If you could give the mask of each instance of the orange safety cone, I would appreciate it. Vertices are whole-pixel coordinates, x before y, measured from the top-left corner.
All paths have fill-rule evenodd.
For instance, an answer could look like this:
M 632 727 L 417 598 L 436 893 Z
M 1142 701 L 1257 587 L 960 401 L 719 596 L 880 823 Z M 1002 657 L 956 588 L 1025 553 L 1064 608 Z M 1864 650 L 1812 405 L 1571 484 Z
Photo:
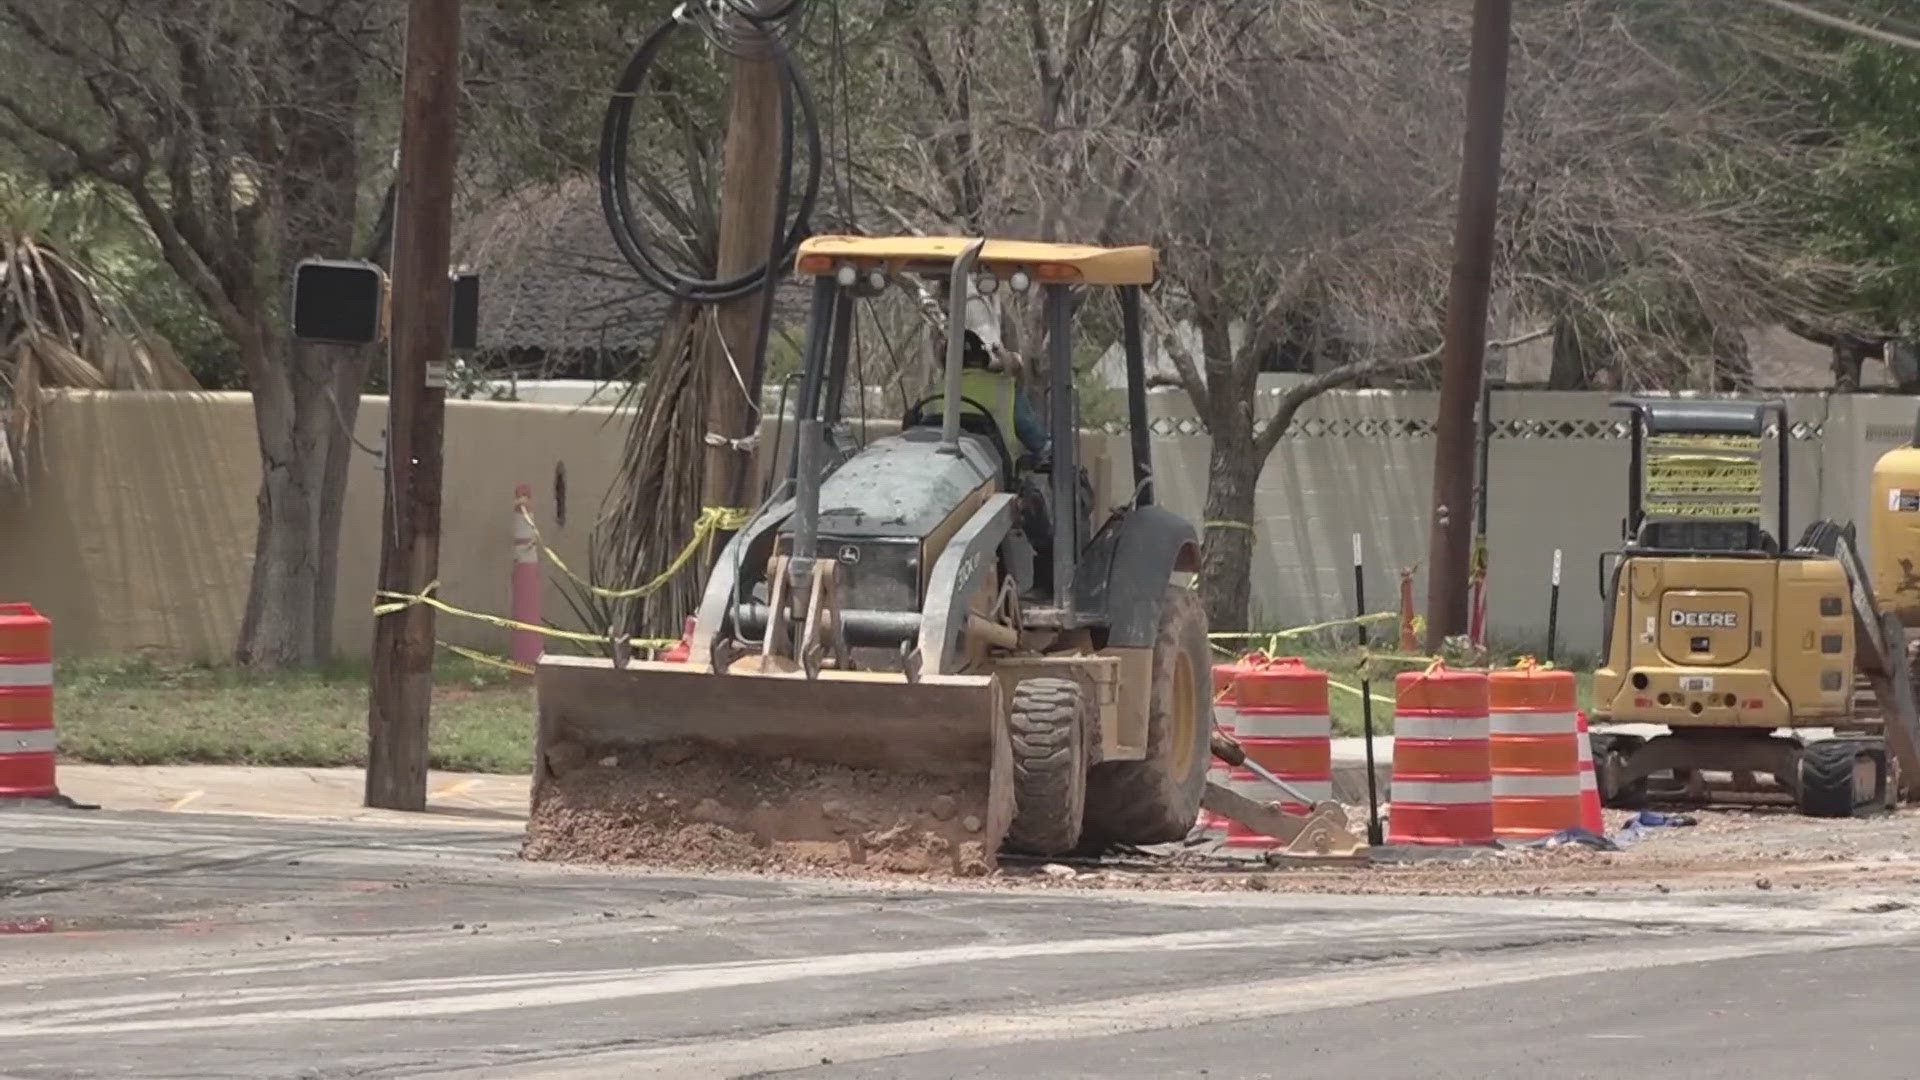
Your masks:
M 1584 711 L 1576 711 L 1581 801 L 1581 827 L 1597 835 L 1603 834 L 1605 827 L 1592 752 L 1587 718 Z
M 691 641 L 697 621 L 696 616 L 687 616 L 683 623 L 683 637 L 673 645 L 664 650 L 659 657 L 660 662 L 677 663 L 687 663 L 691 657 Z

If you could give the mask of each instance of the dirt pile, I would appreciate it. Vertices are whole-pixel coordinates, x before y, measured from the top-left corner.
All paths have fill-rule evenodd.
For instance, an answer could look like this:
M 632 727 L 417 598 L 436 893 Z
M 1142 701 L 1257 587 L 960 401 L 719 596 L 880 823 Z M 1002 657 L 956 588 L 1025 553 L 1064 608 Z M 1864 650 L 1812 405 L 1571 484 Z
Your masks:
M 828 875 L 879 873 L 972 877 L 986 874 L 993 868 L 983 841 L 987 809 L 984 777 L 976 789 L 955 778 L 885 774 L 785 759 L 766 760 L 678 741 L 610 757 L 587 756 L 549 782 L 530 819 L 521 855 L 528 859 L 569 862 L 611 862 L 700 871 L 797 872 Z

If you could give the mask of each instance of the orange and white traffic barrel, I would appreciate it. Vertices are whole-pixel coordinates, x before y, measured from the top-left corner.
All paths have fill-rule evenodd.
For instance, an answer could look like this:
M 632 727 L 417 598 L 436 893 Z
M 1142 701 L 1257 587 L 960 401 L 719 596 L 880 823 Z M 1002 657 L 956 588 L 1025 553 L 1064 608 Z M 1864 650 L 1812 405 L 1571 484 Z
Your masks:
M 1580 827 L 1597 835 L 1604 835 L 1605 825 L 1601 800 L 1598 788 L 1587 718 L 1584 711 L 1576 711 L 1577 751 L 1581 800 L 1581 812 Z
M 1264 654 L 1254 653 L 1229 663 L 1214 664 L 1212 668 L 1213 702 L 1213 722 L 1219 730 L 1230 737 L 1235 734 L 1237 717 L 1233 686 L 1239 676 L 1265 662 Z M 1204 837 L 1225 838 L 1230 823 L 1226 818 L 1203 809 L 1199 816 L 1199 827 Z M 1206 781 L 1225 787 L 1231 786 L 1231 771 L 1228 765 L 1219 759 L 1210 757 Z
M 1303 815 L 1311 811 L 1312 804 L 1332 799 L 1331 724 L 1328 703 L 1328 675 L 1295 658 L 1282 658 L 1240 674 L 1235 683 L 1236 738 L 1250 763 L 1258 764 L 1311 801 L 1306 802 L 1289 795 L 1248 768 L 1231 769 L 1230 789 L 1260 803 L 1278 802 L 1285 812 Z M 1229 822 L 1226 843 L 1233 847 L 1275 847 L 1281 841 L 1249 830 L 1237 822 Z
M 1490 735 L 1490 696 L 1488 676 L 1483 672 L 1453 671 L 1438 663 L 1429 671 L 1401 673 L 1396 680 L 1396 706 L 1388 837 L 1389 844 L 1422 845 L 1489 845 L 1494 843 Z
M 1499 839 L 1535 839 L 1580 826 L 1582 820 L 1576 685 L 1574 675 L 1524 662 L 1519 667 L 1490 673 L 1490 742 L 1494 831 Z
M 26 603 L 0 604 L 0 799 L 55 799 L 59 797 L 55 780 L 56 739 L 53 718 L 53 671 L 50 621 Z

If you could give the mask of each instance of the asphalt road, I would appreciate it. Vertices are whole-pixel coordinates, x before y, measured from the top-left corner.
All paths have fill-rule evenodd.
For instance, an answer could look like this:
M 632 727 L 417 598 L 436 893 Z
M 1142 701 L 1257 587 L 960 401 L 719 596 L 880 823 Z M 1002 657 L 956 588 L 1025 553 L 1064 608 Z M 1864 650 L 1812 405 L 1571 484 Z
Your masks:
M 1678 1072 L 1694 1078 L 1907 1073 L 1920 1044 L 1903 1002 L 1920 958 L 1920 915 L 1871 898 L 1815 894 L 1574 900 L 944 891 L 837 883 L 657 876 L 523 864 L 511 858 L 515 837 L 498 829 L 332 825 L 188 815 L 16 811 L 0 815 L 0 917 L 19 931 L 49 919 L 53 932 L 0 934 L 0 1074 L 9 1077 L 887 1077 L 1606 1077 Z

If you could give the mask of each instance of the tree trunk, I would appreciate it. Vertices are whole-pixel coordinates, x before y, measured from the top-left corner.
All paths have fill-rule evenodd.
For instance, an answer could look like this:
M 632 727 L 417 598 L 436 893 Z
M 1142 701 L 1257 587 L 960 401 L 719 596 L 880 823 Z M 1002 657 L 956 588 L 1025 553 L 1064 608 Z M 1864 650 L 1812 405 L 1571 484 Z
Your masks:
M 1859 339 L 1848 336 L 1837 338 L 1831 347 L 1832 367 L 1835 390 L 1841 393 L 1857 392 L 1861 381 L 1863 365 L 1869 353 Z
M 1258 370 L 1250 355 L 1242 364 L 1233 352 L 1227 316 L 1209 311 L 1195 311 L 1206 371 L 1206 420 L 1211 436 L 1210 464 L 1203 526 L 1202 597 L 1211 629 L 1222 632 L 1248 629 L 1251 563 L 1255 543 L 1254 520 L 1256 487 L 1262 464 L 1255 448 L 1254 415 Z
M 1250 612 L 1251 566 L 1256 537 L 1252 526 L 1259 469 L 1251 438 L 1223 437 L 1217 429 L 1212 438 L 1201 572 L 1203 601 L 1211 629 L 1221 632 L 1247 630 Z
M 311 665 L 332 656 L 342 506 L 352 453 L 351 433 L 367 362 L 364 352 L 298 343 L 274 329 L 276 312 L 255 287 L 236 300 L 254 323 L 258 357 L 248 370 L 264 374 L 253 393 L 263 469 L 254 571 L 236 658 L 256 670 Z M 285 151 L 277 173 L 277 257 L 261 260 L 278 283 L 290 280 L 293 263 L 306 256 L 346 257 L 352 250 L 360 175 L 359 146 L 355 120 L 359 98 L 359 60 L 349 42 L 338 34 L 315 34 L 300 21 L 289 25 L 286 49 L 296 68 L 295 85 L 307 86 L 334 105 L 333 110 L 279 109 Z
M 334 655 L 334 624 L 337 607 L 338 563 L 344 513 L 344 497 L 357 450 L 353 437 L 360 403 L 360 393 L 372 355 L 366 350 L 357 350 L 336 367 L 331 378 L 332 401 L 322 403 L 335 427 L 334 435 L 328 442 L 321 482 L 317 542 L 320 561 L 314 587 L 313 625 L 314 653 L 318 660 L 325 661 Z
M 1572 318 L 1563 315 L 1554 319 L 1548 390 L 1583 390 L 1589 388 L 1590 374 L 1587 368 L 1586 353 L 1577 324 Z
M 318 410 L 328 408 L 318 388 L 323 384 L 310 357 L 303 365 L 298 355 L 312 349 L 292 349 L 291 356 L 274 366 L 272 385 L 254 387 L 256 430 L 262 463 L 254 565 L 236 660 L 259 671 L 309 665 L 320 659 L 315 634 L 321 563 L 319 535 L 331 416 L 323 422 Z M 256 338 L 255 348 L 269 348 L 264 336 Z
M 1746 391 L 1754 386 L 1755 381 L 1750 350 L 1744 334 L 1716 326 L 1711 332 L 1713 375 L 1713 389 L 1722 393 Z

